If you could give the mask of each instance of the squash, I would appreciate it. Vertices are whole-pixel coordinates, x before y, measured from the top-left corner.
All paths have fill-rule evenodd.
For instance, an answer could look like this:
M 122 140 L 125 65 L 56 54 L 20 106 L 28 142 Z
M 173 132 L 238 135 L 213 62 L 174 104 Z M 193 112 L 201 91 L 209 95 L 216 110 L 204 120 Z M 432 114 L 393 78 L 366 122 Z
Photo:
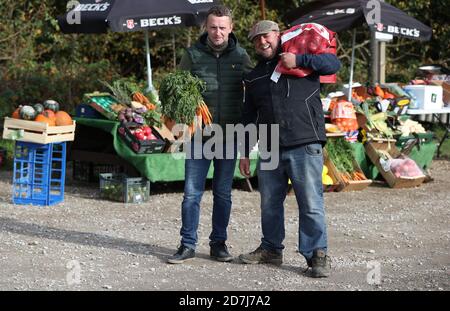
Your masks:
M 49 100 L 44 101 L 43 105 L 46 110 L 48 109 L 53 111 L 55 112 L 59 111 L 59 106 L 60 106 L 58 102 L 54 100 L 49 99 Z
M 54 126 L 56 125 L 54 120 L 51 119 L 42 114 L 39 114 L 35 119 L 36 122 L 41 122 L 46 123 L 50 126 Z
M 56 115 L 55 117 L 55 112 L 53 110 L 47 109 L 43 111 L 42 114 L 46 117 L 50 119 L 55 119 Z
M 16 119 L 20 119 L 20 111 L 21 107 L 20 107 L 16 109 L 15 110 L 12 114 L 12 118 Z
M 35 104 L 34 103 L 33 107 L 35 110 L 37 114 L 41 114 L 44 110 L 45 109 L 43 105 L 39 103 Z
M 37 114 L 35 110 L 32 106 L 26 105 L 24 105 L 24 106 L 20 108 L 19 114 L 21 119 L 26 120 L 34 120 Z
M 68 113 L 64 111 L 59 111 L 55 113 L 56 121 L 56 125 L 59 126 L 63 126 L 72 125 L 73 123 L 72 119 Z

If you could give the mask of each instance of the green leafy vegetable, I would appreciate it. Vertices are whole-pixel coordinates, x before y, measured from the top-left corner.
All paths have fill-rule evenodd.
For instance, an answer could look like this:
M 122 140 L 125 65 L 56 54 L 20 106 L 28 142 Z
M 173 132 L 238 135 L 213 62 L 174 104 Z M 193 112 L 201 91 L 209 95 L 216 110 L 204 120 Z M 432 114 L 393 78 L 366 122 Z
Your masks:
M 131 106 L 132 96 L 132 94 L 139 90 L 139 88 L 135 83 L 123 80 L 117 80 L 112 83 L 112 85 L 105 81 L 99 81 L 108 88 L 112 93 L 117 101 L 128 106 Z
M 189 71 L 177 71 L 174 73 L 168 74 L 161 83 L 159 93 L 161 102 L 162 112 L 164 115 L 174 120 L 178 123 L 187 124 L 191 124 L 193 123 L 197 107 L 202 100 L 202 96 L 201 94 L 205 89 L 205 82 L 194 76 Z
M 342 138 L 338 138 L 336 139 L 329 139 L 327 142 L 326 149 L 330 159 L 335 165 L 337 170 L 341 173 L 350 173 L 354 172 L 352 147 L 349 142 Z

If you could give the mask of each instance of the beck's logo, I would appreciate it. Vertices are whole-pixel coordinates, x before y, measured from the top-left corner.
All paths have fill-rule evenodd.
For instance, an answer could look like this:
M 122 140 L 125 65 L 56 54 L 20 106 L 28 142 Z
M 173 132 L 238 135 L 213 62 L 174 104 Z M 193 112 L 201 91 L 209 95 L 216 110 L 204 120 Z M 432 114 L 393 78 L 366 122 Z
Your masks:
M 188 2 L 192 3 L 190 4 L 194 4 L 209 3 L 213 3 L 213 0 L 188 0 Z
M 377 23 L 376 26 L 376 30 L 380 32 L 382 32 L 384 29 L 384 25 L 381 23 Z
M 79 4 L 77 5 L 73 11 L 78 11 L 82 12 L 89 11 L 95 11 L 100 12 L 105 11 L 109 8 L 110 4 L 109 2 L 102 3 L 98 3 L 102 1 L 94 1 L 97 3 Z
M 144 19 L 140 19 L 140 26 L 141 28 L 152 27 L 164 26 L 173 25 L 178 25 L 182 23 L 182 18 L 179 16 L 174 15 L 176 16 L 169 17 L 151 18 Z
M 126 20 L 126 27 L 129 29 L 133 29 L 135 26 L 134 20 L 133 19 L 130 19 Z

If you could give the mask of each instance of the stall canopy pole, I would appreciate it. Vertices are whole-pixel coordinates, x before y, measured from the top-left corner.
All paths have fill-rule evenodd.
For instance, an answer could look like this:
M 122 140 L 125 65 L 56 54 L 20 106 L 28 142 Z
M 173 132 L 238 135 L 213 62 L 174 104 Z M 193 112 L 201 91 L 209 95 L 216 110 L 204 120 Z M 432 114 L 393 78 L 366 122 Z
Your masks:
M 370 73 L 371 71 L 370 81 L 372 86 L 376 86 L 374 85 L 379 82 L 379 53 L 378 42 L 375 36 L 375 31 L 371 31 L 371 68 Z
M 149 40 L 149 34 L 147 29 L 145 32 L 145 41 L 146 51 L 147 69 L 147 77 L 148 83 L 147 90 L 145 91 L 149 92 L 153 91 L 152 76 L 151 61 L 150 57 Z
M 352 44 L 351 64 L 350 69 L 349 87 L 348 89 L 348 101 L 351 101 L 352 95 L 353 74 L 354 70 L 354 66 L 355 50 L 356 33 L 356 29 L 353 29 Z

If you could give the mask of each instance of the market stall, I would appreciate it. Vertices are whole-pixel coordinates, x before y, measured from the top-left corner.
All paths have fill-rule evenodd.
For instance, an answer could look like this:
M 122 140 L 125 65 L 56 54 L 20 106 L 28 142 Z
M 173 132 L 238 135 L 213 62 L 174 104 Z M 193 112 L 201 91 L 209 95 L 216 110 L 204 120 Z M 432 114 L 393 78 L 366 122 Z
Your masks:
M 84 125 L 109 133 L 112 138 L 112 142 L 114 149 L 123 160 L 133 165 L 142 175 L 146 177 L 152 182 L 159 182 L 184 181 L 184 167 L 185 153 L 165 153 L 139 154 L 130 149 L 118 134 L 118 130 L 120 123 L 116 121 L 98 119 L 80 118 L 74 118 L 79 125 Z M 252 154 L 251 169 L 252 175 L 255 175 L 256 165 L 256 154 Z M 234 175 L 237 180 L 245 178 L 240 174 L 237 162 Z M 208 178 L 212 178 L 214 169 L 211 165 L 208 174 Z

